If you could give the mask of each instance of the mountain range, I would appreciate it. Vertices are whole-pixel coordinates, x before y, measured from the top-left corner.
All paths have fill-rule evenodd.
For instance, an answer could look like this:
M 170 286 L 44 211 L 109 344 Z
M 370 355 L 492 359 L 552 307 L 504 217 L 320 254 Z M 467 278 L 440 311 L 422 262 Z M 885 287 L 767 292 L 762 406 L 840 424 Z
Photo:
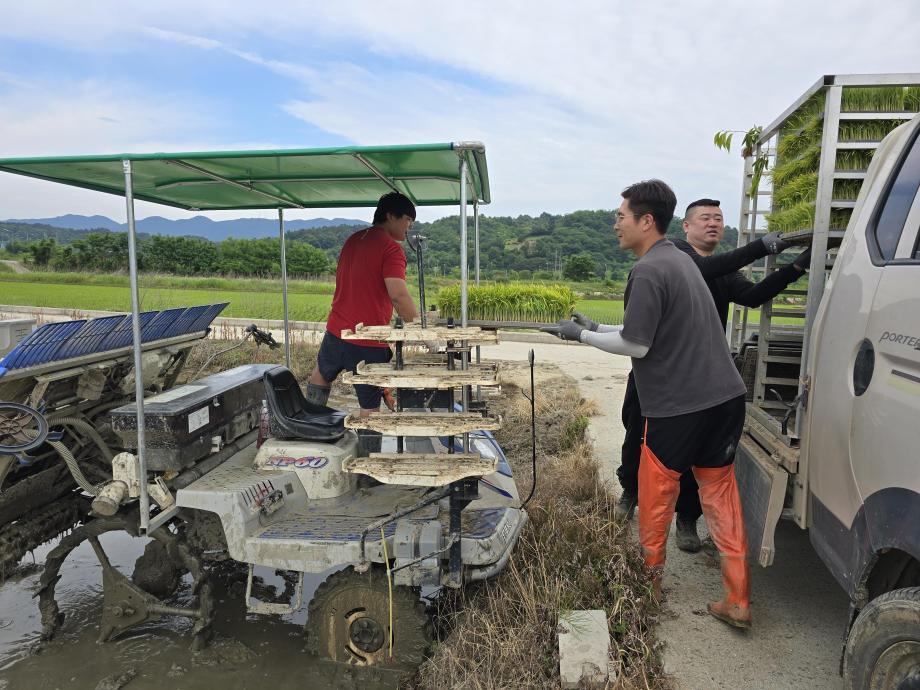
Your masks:
M 277 236 L 278 230 L 278 220 L 270 218 L 243 218 L 215 221 L 208 217 L 199 215 L 186 219 L 168 219 L 157 215 L 137 220 L 136 227 L 138 233 L 177 236 L 197 236 L 216 242 L 230 237 L 245 239 Z M 4 222 L 83 230 L 103 229 L 114 232 L 125 232 L 128 224 L 118 222 L 106 216 L 96 215 L 91 216 L 68 214 L 51 218 L 25 219 L 10 219 Z M 285 221 L 285 231 L 294 231 L 322 227 L 352 225 L 356 226 L 369 225 L 369 220 L 341 218 L 314 218 L 310 219 L 291 219 Z

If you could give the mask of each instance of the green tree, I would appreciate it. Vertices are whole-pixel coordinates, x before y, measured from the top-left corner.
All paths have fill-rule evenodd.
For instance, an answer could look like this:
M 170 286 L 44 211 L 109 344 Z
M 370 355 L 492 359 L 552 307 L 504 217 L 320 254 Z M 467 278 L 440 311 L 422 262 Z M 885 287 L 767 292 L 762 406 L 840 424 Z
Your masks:
M 563 275 L 566 279 L 576 281 L 584 281 L 588 280 L 596 274 L 596 264 L 590 253 L 582 253 L 571 257 L 567 260 L 563 269 Z
M 218 248 L 214 243 L 202 238 L 190 237 L 162 236 L 152 236 L 143 246 L 144 266 L 151 271 L 184 275 L 206 275 L 214 272 L 218 262 Z
M 293 276 L 316 276 L 327 274 L 331 271 L 331 263 L 324 252 L 305 242 L 289 243 L 286 254 L 288 273 Z
M 55 251 L 56 244 L 54 239 L 44 239 L 29 245 L 28 250 L 31 256 L 31 263 L 35 266 L 44 268 L 48 266 Z
M 74 241 L 72 245 L 74 250 L 70 256 L 71 265 L 61 266 L 62 268 L 108 272 L 123 271 L 127 269 L 128 259 L 128 240 L 127 233 L 117 233 L 100 232 L 87 234 L 83 239 Z

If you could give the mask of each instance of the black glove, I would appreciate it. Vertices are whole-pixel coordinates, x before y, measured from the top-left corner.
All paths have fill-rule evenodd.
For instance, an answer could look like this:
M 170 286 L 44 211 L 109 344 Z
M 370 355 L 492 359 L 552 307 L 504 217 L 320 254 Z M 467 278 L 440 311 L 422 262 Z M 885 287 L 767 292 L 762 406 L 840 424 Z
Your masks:
M 798 255 L 798 257 L 793 261 L 793 265 L 801 272 L 805 272 L 810 266 L 811 256 L 812 252 L 811 245 Z
M 574 322 L 582 326 L 586 329 L 596 332 L 598 329 L 599 324 L 583 314 L 578 312 L 574 312 L 572 318 Z
M 771 254 L 776 254 L 780 253 L 792 244 L 783 239 L 781 233 L 777 232 L 773 232 L 766 235 L 761 238 L 768 253 Z
M 569 319 L 561 319 L 555 326 L 543 327 L 539 330 L 550 333 L 563 340 L 571 340 L 580 342 L 581 333 L 587 329 L 574 321 Z

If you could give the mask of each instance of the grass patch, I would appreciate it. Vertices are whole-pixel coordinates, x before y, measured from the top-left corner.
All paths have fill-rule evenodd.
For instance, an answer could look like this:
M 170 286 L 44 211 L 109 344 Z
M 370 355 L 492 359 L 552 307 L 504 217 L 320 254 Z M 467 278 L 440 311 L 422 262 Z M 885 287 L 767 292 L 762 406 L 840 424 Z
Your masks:
M 3 263 L 0 263 L 0 274 L 14 274 L 12 267 L 7 264 Z
M 660 669 L 652 638 L 652 609 L 640 552 L 627 526 L 613 520 L 613 498 L 599 482 L 590 446 L 583 439 L 583 432 L 594 405 L 581 399 L 570 379 L 560 378 L 542 382 L 537 398 L 539 431 L 538 489 L 527 509 L 530 516 L 506 569 L 496 578 L 459 591 L 447 590 L 438 603 L 446 636 L 419 670 L 413 687 L 494 689 L 559 688 L 556 624 L 560 611 L 584 608 L 602 608 L 608 613 L 613 659 L 620 688 L 661 687 Z M 529 405 L 515 385 L 504 382 L 500 407 L 506 423 L 497 436 L 514 468 L 522 493 L 529 491 L 529 438 L 518 430 L 529 427 Z
M 101 310 L 119 312 L 131 312 L 130 292 L 126 287 L 114 287 L 98 285 L 81 285 L 78 289 L 73 285 L 25 282 L 4 282 L 0 283 L 0 302 L 6 304 L 65 308 L 77 310 Z M 241 317 L 257 319 L 281 319 L 283 310 L 280 290 L 269 292 L 249 292 L 197 289 L 177 289 L 142 286 L 140 292 L 142 310 L 151 310 L 228 301 L 229 305 L 221 316 Z M 289 312 L 291 320 L 324 321 L 328 313 L 332 295 L 295 293 L 289 295 Z

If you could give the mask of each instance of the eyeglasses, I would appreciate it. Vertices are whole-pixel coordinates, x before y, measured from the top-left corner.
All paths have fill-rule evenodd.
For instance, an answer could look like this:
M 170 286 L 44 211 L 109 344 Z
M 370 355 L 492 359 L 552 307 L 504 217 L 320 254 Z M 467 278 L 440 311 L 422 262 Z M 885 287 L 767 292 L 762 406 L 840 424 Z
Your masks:
M 624 214 L 619 211 L 616 215 L 616 222 L 619 223 L 623 221 L 628 215 L 637 218 L 647 214 L 639 213 L 634 212 L 629 214 Z

